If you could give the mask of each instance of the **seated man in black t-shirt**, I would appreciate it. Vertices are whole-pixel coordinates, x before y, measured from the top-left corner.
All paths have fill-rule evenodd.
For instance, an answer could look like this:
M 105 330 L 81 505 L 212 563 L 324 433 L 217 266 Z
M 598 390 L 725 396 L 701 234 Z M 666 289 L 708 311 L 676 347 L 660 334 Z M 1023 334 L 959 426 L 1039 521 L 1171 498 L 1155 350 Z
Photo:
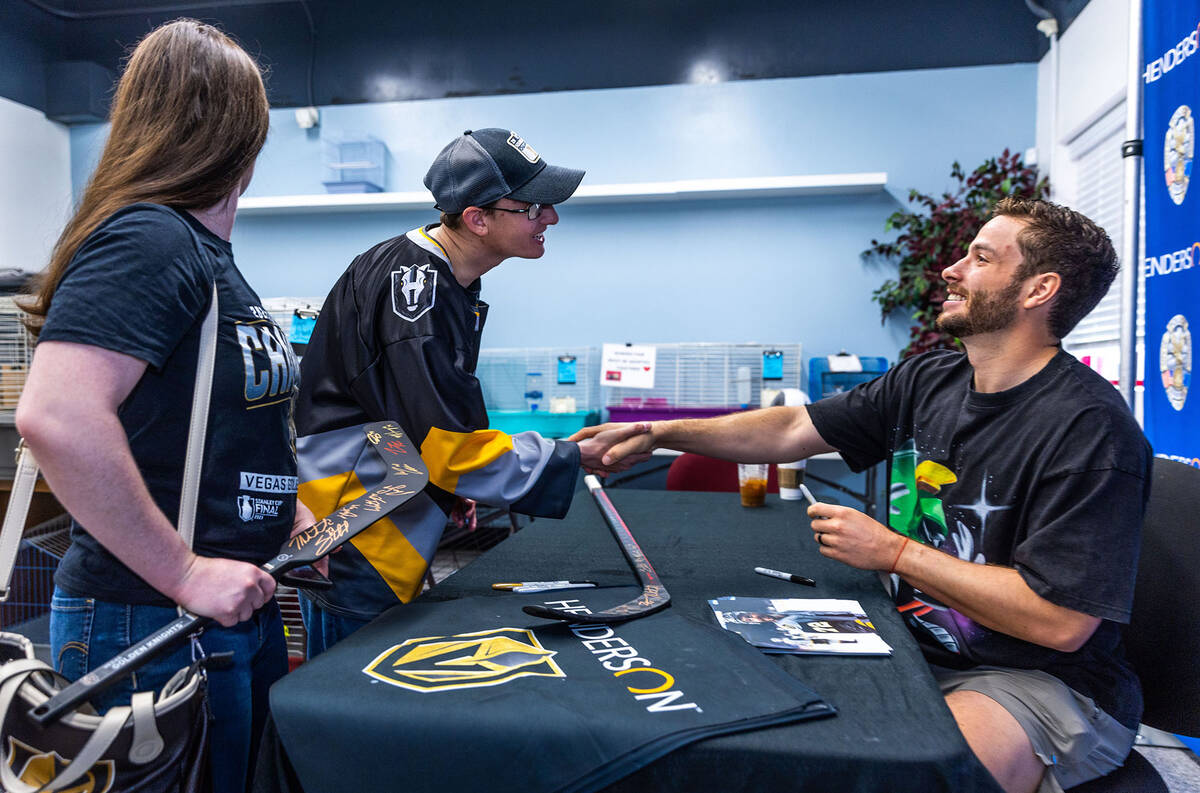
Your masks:
M 888 573 L 898 608 L 921 645 L 967 743 L 1006 791 L 1056 793 L 1119 767 L 1132 745 L 1141 712 L 1140 684 L 1123 655 L 1119 625 L 1129 620 L 1152 453 L 1133 416 L 1110 383 L 1063 351 L 1058 343 L 1107 291 L 1119 267 L 1107 233 L 1077 212 L 1045 202 L 1004 199 L 960 260 L 943 270 L 948 296 L 937 323 L 963 341 L 967 353 L 937 351 L 909 359 L 870 383 L 805 407 L 777 407 L 707 420 L 656 422 L 603 457 L 608 465 L 631 453 L 666 447 L 747 462 L 788 461 L 836 449 L 856 471 L 887 459 L 891 492 L 888 527 L 852 508 L 820 503 L 808 509 L 821 554 L 858 568 Z

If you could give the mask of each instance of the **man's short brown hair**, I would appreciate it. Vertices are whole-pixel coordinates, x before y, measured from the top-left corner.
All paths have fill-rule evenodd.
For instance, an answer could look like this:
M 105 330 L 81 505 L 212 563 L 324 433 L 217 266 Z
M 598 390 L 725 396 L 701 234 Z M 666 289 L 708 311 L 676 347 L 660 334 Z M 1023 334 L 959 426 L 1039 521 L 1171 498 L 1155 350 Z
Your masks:
M 440 218 L 440 224 L 452 230 L 460 230 L 462 227 L 462 212 L 454 213 L 448 213 L 442 212 Z M 477 207 L 486 213 L 493 213 L 493 205 L 487 205 L 489 206 Z
M 1008 216 L 1025 222 L 1025 226 L 1016 237 L 1023 260 L 1016 274 L 1017 280 L 1052 271 L 1061 277 L 1061 287 L 1049 311 L 1049 330 L 1058 339 L 1065 337 L 1099 302 L 1107 292 L 1119 269 L 1116 253 L 1108 235 L 1103 229 L 1081 213 L 1047 201 L 1009 197 L 1000 200 L 993 209 L 992 217 Z

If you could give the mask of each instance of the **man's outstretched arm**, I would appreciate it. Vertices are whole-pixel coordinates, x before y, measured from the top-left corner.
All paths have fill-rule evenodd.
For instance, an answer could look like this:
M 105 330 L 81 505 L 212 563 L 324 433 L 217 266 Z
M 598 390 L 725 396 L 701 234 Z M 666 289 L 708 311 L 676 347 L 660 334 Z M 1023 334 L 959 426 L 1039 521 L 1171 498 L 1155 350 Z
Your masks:
M 738 462 L 790 462 L 835 449 L 822 439 L 812 423 L 806 408 L 802 406 L 779 406 L 737 413 L 710 419 L 689 419 L 643 423 L 645 431 L 614 443 L 603 456 L 604 465 L 614 465 L 632 454 L 643 454 L 657 448 L 664 448 L 697 453 Z M 581 430 L 569 439 L 575 441 L 590 438 L 621 425 L 607 424 Z

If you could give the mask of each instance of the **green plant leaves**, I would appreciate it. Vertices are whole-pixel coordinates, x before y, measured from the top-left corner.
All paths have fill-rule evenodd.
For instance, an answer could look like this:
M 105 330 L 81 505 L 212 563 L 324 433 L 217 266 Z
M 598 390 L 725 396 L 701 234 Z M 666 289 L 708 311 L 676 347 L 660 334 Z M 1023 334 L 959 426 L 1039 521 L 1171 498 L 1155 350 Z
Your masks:
M 863 258 L 893 261 L 898 265 L 898 278 L 885 281 L 871 297 L 880 307 L 883 322 L 894 311 L 907 310 L 915 323 L 910 329 L 909 343 L 901 352 L 901 357 L 907 357 L 933 349 L 963 349 L 958 340 L 938 330 L 934 324 L 945 298 L 942 270 L 964 256 L 971 241 L 988 218 L 992 205 L 1007 194 L 1043 200 L 1049 193 L 1048 180 L 1038 178 L 1036 170 L 1025 166 L 1020 155 L 1006 149 L 999 157 L 990 158 L 967 175 L 957 161 L 952 164 L 950 176 L 959 184 L 953 192 L 943 193 L 940 199 L 909 189 L 908 202 L 916 205 L 915 210 L 898 210 L 885 219 L 885 230 L 901 232 L 894 241 L 883 242 L 873 239 L 869 248 L 862 253 Z

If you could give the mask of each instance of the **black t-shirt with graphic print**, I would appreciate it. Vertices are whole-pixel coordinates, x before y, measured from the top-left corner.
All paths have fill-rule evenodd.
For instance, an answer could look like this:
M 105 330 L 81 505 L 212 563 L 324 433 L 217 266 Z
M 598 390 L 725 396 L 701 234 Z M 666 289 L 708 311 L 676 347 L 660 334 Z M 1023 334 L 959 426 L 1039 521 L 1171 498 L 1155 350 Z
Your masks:
M 964 354 L 940 351 L 906 360 L 878 379 L 808 406 L 816 429 L 856 471 L 888 459 L 890 490 L 888 523 L 893 530 L 967 561 L 1015 567 L 1034 592 L 1056 604 L 1103 619 L 1094 635 L 1078 652 L 1060 652 L 989 630 L 897 578 L 897 604 L 930 662 L 958 669 L 982 665 L 1039 669 L 1055 675 L 1127 726 L 1135 727 L 1141 712 L 1141 690 L 1122 650 L 1119 624 L 1129 622 L 1144 509 L 1149 493 L 1152 449 L 1112 384 L 1062 350 L 1037 375 L 999 394 L 973 391 L 973 370 Z
M 291 398 L 297 384 L 298 366 L 287 340 L 235 266 L 230 243 L 214 235 L 188 214 L 152 204 L 135 204 L 110 216 L 88 237 L 74 256 L 55 294 L 39 343 L 51 341 L 75 342 L 120 352 L 147 362 L 147 370 L 117 411 L 135 460 L 157 506 L 176 524 L 201 328 L 209 307 L 215 276 L 219 298 L 218 339 L 194 543 L 197 554 L 261 563 L 276 553 L 289 534 L 294 514 L 296 465 L 291 425 Z M 108 552 L 77 523 L 72 523 L 72 543 L 56 573 L 56 583 L 71 593 L 115 602 L 170 604 L 167 600 Z M 127 528 L 127 542 L 138 542 L 138 526 Z

